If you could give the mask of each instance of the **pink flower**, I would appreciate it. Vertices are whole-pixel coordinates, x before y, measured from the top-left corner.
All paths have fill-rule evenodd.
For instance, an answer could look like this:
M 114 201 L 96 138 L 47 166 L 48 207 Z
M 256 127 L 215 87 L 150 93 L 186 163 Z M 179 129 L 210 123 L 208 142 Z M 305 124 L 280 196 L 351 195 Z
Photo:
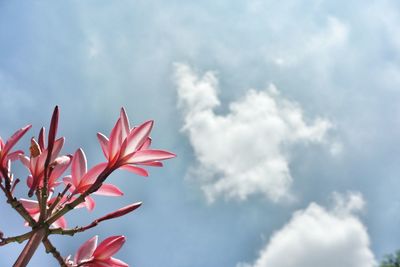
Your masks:
M 72 195 L 85 193 L 84 192 L 92 186 L 95 182 L 99 174 L 104 170 L 108 163 L 101 163 L 95 166 L 88 171 L 87 170 L 87 162 L 85 154 L 82 149 L 78 149 L 75 153 L 72 160 L 71 169 L 71 176 L 66 176 L 63 180 L 66 185 L 71 184 L 70 190 L 72 193 Z M 124 193 L 117 187 L 111 184 L 103 184 L 94 194 L 109 196 L 120 196 Z M 93 199 L 89 196 L 86 196 L 84 204 L 88 210 L 93 210 L 95 203 Z
M 23 151 L 19 150 L 12 152 L 10 152 L 11 150 L 15 145 L 31 127 L 31 125 L 27 125 L 17 131 L 4 143 L 1 137 L 0 138 L 0 167 L 4 170 L 9 170 L 9 166 L 8 162 L 11 161 L 18 159 L 18 155 L 23 154 Z M 0 174 L 0 178 L 4 175 Z
M 150 149 L 151 139 L 149 136 L 153 125 L 153 121 L 147 121 L 137 127 L 131 128 L 129 122 L 127 115 L 124 108 L 121 108 L 120 117 L 111 132 L 110 139 L 100 133 L 97 134 L 101 146 L 104 154 L 108 161 L 108 167 L 112 169 L 121 168 L 143 176 L 149 176 L 145 169 L 135 166 L 137 165 L 158 166 L 162 166 L 160 160 L 164 160 L 176 157 L 176 155 L 167 151 Z
M 128 267 L 129 265 L 122 261 L 111 257 L 117 252 L 118 252 L 126 240 L 124 236 L 113 236 L 109 237 L 103 241 L 97 247 L 98 236 L 94 236 L 94 237 L 86 241 L 78 250 L 74 258 L 74 262 L 68 262 L 71 266 L 94 267 Z
M 30 157 L 23 155 L 19 156 L 22 163 L 27 167 L 31 174 L 28 176 L 27 183 L 32 192 L 38 187 L 42 187 L 43 185 L 45 164 L 48 153 L 48 150 L 44 146 L 44 128 L 42 128 L 39 135 L 39 142 L 38 144 L 34 138 L 31 139 L 31 153 Z M 65 156 L 58 156 L 59 153 L 64 145 L 65 139 L 64 137 L 57 139 L 54 143 L 50 159 L 50 165 L 52 169 L 49 176 L 49 182 L 48 187 L 50 191 L 60 184 L 57 180 L 65 171 L 68 167 L 70 165 L 72 156 L 69 155 Z
M 39 221 L 38 220 L 40 216 L 40 207 L 37 201 L 26 199 L 21 199 L 19 200 L 24 207 L 35 221 Z M 58 227 L 65 228 L 66 228 L 67 224 L 65 218 L 61 217 L 53 223 L 52 226 L 58 228 Z M 53 199 L 48 200 L 47 205 L 48 206 L 49 206 L 54 202 L 56 198 L 51 198 Z

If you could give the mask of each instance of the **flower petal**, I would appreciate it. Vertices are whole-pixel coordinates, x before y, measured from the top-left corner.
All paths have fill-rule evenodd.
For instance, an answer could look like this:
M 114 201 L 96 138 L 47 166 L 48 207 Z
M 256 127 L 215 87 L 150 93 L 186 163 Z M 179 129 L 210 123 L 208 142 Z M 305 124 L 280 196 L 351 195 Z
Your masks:
M 109 141 L 107 137 L 101 133 L 97 133 L 97 136 L 103 152 L 106 158 L 109 159 Z
M 122 196 L 123 194 L 123 192 L 117 187 L 111 184 L 103 184 L 94 194 L 98 195 L 109 196 Z
M 130 131 L 130 128 L 129 121 L 128 117 L 124 108 L 122 106 L 120 114 L 121 126 L 121 131 L 122 135 L 121 136 L 122 140 L 126 140 L 124 139 L 129 135 Z
M 121 169 L 126 170 L 138 175 L 147 177 L 148 176 L 148 172 L 145 169 L 138 167 L 130 165 L 124 165 L 120 167 Z
M 93 210 L 95 206 L 95 202 L 93 198 L 89 196 L 88 195 L 85 199 L 85 203 L 84 201 L 86 208 L 90 211 L 92 211 Z
M 107 164 L 108 163 L 102 163 L 98 164 L 93 167 L 83 176 L 79 185 L 79 187 L 81 187 L 93 184 L 104 169 L 106 168 Z
M 55 221 L 52 225 L 53 226 L 57 228 L 61 228 L 65 229 L 67 227 L 67 223 L 63 215 L 62 217 L 61 217 Z
M 98 237 L 97 235 L 84 242 L 78 250 L 74 258 L 75 263 L 79 264 L 82 260 L 85 260 L 90 258 L 97 247 Z
M 150 145 L 151 147 L 152 139 L 149 137 L 148 136 L 146 140 L 139 149 L 140 150 L 144 150 L 149 149 Z
M 128 159 L 126 161 L 131 164 L 145 163 L 147 162 L 163 160 L 168 159 L 175 157 L 176 157 L 176 155 L 170 152 L 161 150 L 154 150 L 148 149 L 150 150 L 142 150 L 138 151 L 135 153 Z
M 30 158 L 24 155 L 19 155 L 19 158 L 23 165 L 27 167 L 29 170 L 30 168 Z
M 72 162 L 71 169 L 72 181 L 76 188 L 78 186 L 82 178 L 82 176 L 86 173 L 87 169 L 87 164 L 86 157 L 82 149 L 80 147 L 75 153 L 73 157 Z
M 139 164 L 142 165 L 156 167 L 163 167 L 163 163 L 159 161 L 151 161 L 149 162 L 143 162 Z
M 33 183 L 33 179 L 32 175 L 29 175 L 27 178 L 27 186 L 30 188 L 32 188 Z
M 113 255 L 121 248 L 125 241 L 126 240 L 124 236 L 112 236 L 105 239 L 105 240 L 101 242 L 94 252 L 93 255 L 95 259 L 107 259 L 111 257 Z
M 54 142 L 54 146 L 52 152 L 52 156 L 50 162 L 54 161 L 60 152 L 65 142 L 65 138 L 63 137 L 62 137 L 58 139 Z
M 131 153 L 136 151 L 139 147 L 141 147 L 143 144 L 147 139 L 150 133 L 154 123 L 154 121 L 150 120 L 133 129 L 128 136 L 126 140 L 126 145 L 123 156 L 125 156 Z
M 7 141 L 2 150 L 2 155 L 6 155 L 11 149 L 22 137 L 32 126 L 33 125 L 28 125 L 16 131 Z M 5 161 L 5 158 L 4 159 Z
M 113 128 L 110 135 L 109 144 L 109 150 L 108 148 L 109 154 L 109 161 L 112 161 L 119 152 L 121 145 L 121 120 L 119 119 L 118 118 L 117 122 Z
M 105 266 L 110 267 L 128 267 L 130 266 L 126 263 L 118 259 L 111 257 L 111 258 L 104 260 L 101 261 L 107 265 L 103 265 Z
M 63 157 L 58 157 L 56 160 L 57 163 L 50 175 L 49 180 L 50 181 L 54 182 L 55 181 L 62 175 L 69 166 L 70 165 L 72 156 L 61 156 Z
M 39 210 L 39 205 L 37 201 L 26 199 L 19 199 L 19 201 L 27 211 L 31 214 L 31 212 L 33 213 Z
M 17 150 L 17 151 L 12 152 L 7 155 L 6 159 L 7 161 L 9 160 L 14 161 L 18 159 L 20 155 L 22 155 L 25 153 L 21 150 Z

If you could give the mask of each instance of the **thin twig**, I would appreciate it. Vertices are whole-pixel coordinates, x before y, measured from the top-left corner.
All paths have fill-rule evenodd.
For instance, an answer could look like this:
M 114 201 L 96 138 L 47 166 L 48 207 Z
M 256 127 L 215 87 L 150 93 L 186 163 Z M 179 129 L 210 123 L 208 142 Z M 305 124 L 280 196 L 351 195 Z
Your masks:
M 56 199 L 51 205 L 48 210 L 48 214 L 52 214 L 53 210 L 54 210 L 61 200 L 65 195 L 68 191 L 71 186 L 71 184 L 68 184 L 61 193 L 59 193 Z

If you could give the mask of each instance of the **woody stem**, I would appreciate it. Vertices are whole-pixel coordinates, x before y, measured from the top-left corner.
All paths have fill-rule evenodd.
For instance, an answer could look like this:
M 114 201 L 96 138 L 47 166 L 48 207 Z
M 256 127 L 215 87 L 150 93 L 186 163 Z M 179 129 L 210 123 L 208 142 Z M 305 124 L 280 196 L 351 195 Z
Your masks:
M 46 234 L 46 229 L 44 228 L 39 228 L 30 238 L 28 242 L 19 256 L 17 260 L 14 264 L 13 267 L 23 267 L 27 266 L 33 255 L 42 241 Z

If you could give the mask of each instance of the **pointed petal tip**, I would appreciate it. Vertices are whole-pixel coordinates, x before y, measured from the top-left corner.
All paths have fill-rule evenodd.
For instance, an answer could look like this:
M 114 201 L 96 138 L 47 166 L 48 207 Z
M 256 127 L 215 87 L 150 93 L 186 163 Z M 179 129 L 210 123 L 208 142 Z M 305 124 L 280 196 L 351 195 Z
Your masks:
M 29 130 L 32 126 L 33 125 L 30 124 L 26 125 L 26 126 L 21 129 L 23 130 Z

